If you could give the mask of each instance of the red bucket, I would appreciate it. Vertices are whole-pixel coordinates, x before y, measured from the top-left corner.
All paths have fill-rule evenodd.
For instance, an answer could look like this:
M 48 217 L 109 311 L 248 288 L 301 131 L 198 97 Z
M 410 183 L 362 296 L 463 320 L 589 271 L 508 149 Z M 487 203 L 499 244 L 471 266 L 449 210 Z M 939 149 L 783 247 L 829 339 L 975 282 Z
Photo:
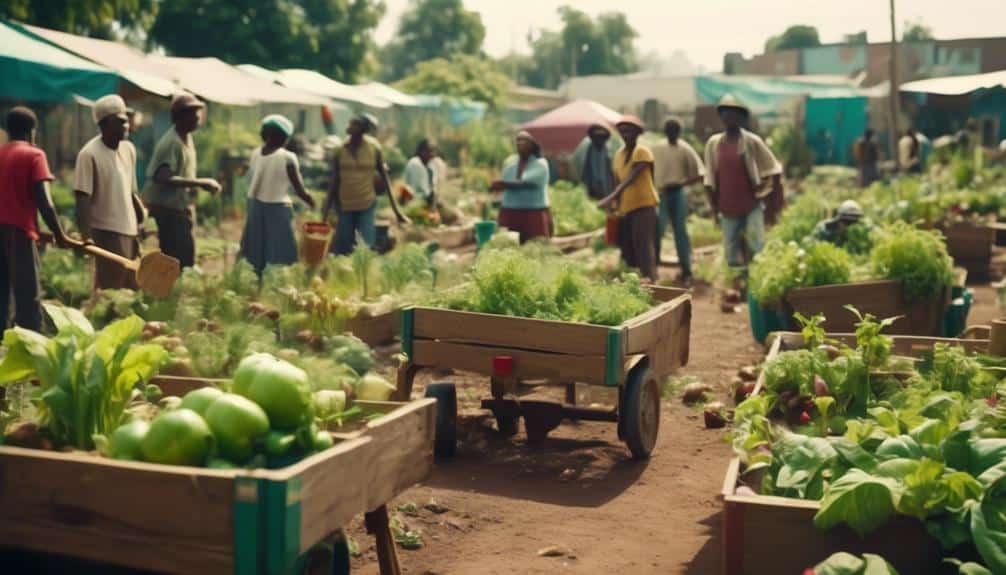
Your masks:
M 328 224 L 324 222 L 304 222 L 302 229 L 301 258 L 310 266 L 317 266 L 323 261 L 328 251 L 332 236 L 332 227 Z
M 619 244 L 619 217 L 614 215 L 608 215 L 606 221 L 605 236 L 605 240 L 608 245 L 614 246 Z

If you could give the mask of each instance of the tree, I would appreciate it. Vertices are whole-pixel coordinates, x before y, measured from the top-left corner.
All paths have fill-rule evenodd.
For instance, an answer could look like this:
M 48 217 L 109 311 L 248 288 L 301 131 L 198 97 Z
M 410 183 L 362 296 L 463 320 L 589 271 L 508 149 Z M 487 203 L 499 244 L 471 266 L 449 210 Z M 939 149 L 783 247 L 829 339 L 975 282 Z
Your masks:
M 930 40 L 934 38 L 931 28 L 925 25 L 920 21 L 906 21 L 904 25 L 904 30 L 902 38 L 902 42 L 916 42 Z
M 374 48 L 369 36 L 383 14 L 384 6 L 379 0 L 259 0 L 240 2 L 221 0 L 172 0 L 163 2 L 150 31 L 150 42 L 164 46 L 171 54 L 186 57 L 214 56 L 231 63 L 250 63 L 272 68 L 296 67 L 311 68 L 342 81 L 353 81 L 360 75 L 369 50 Z
M 482 57 L 464 54 L 454 54 L 450 59 L 438 58 L 418 63 L 414 72 L 397 83 L 396 87 L 408 93 L 435 94 L 462 99 L 470 99 L 486 103 L 493 109 L 500 109 L 505 102 L 511 82 L 494 61 Z
M 815 26 L 799 25 L 795 25 L 788 28 L 779 36 L 772 36 L 766 41 L 765 48 L 765 52 L 772 52 L 784 50 L 820 46 L 821 44 L 818 31 Z
M 30 24 L 76 34 L 109 39 L 115 37 L 116 28 L 123 31 L 147 27 L 156 8 L 156 0 L 4 0 L 0 5 L 0 17 L 24 22 Z
M 480 55 L 486 31 L 479 13 L 466 10 L 462 0 L 412 0 L 410 7 L 402 16 L 399 22 L 396 37 L 385 49 L 382 55 L 382 76 L 389 80 L 402 78 L 412 73 L 419 62 L 439 58 L 451 59 L 455 54 Z
M 594 20 L 584 12 L 569 6 L 563 6 L 558 11 L 564 25 L 560 31 L 540 31 L 536 39 L 530 34 L 528 39 L 532 49 L 531 61 L 535 64 L 529 69 L 525 68 L 526 74 L 522 81 L 531 85 L 546 88 L 556 88 L 564 77 L 575 75 L 606 74 L 622 74 L 638 71 L 639 62 L 634 42 L 638 34 L 628 22 L 624 14 L 617 12 L 602 13 Z

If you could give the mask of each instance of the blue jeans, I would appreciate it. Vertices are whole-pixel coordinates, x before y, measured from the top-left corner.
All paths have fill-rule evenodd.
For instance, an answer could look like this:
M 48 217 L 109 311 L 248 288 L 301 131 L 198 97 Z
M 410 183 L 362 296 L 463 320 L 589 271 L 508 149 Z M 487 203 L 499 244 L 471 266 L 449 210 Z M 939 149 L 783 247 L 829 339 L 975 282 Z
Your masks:
M 338 211 L 335 236 L 331 249 L 332 253 L 339 255 L 348 255 L 355 249 L 358 233 L 367 246 L 372 248 L 376 241 L 376 233 L 375 218 L 377 206 L 376 200 L 369 209 L 358 211 Z
M 748 257 L 752 257 L 762 250 L 764 243 L 764 205 L 760 202 L 749 214 L 736 218 L 721 217 L 721 221 L 726 257 L 728 265 L 733 268 L 741 268 L 746 265 L 741 243 L 742 236 L 747 245 Z
M 662 240 L 666 232 L 669 222 L 673 227 L 673 232 L 676 250 L 683 276 L 688 277 L 692 276 L 691 263 L 691 254 L 690 241 L 687 231 L 686 222 L 688 215 L 688 203 L 686 191 L 681 187 L 666 189 L 660 193 L 660 201 L 656 239 L 656 249 L 657 259 L 660 259 Z

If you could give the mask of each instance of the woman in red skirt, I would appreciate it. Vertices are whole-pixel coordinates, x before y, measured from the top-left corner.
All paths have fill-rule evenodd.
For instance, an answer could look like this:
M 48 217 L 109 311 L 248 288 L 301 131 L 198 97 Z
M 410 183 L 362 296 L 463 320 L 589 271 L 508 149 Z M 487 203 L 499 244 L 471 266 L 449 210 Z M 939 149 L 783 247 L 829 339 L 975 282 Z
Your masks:
M 517 153 L 506 161 L 502 171 L 502 178 L 492 183 L 491 190 L 503 192 L 502 204 L 498 218 L 498 225 L 519 233 L 521 243 L 540 237 L 549 238 L 552 234 L 552 224 L 549 206 L 548 187 L 550 179 L 548 161 L 543 158 L 540 145 L 529 133 L 522 131 L 515 137 Z

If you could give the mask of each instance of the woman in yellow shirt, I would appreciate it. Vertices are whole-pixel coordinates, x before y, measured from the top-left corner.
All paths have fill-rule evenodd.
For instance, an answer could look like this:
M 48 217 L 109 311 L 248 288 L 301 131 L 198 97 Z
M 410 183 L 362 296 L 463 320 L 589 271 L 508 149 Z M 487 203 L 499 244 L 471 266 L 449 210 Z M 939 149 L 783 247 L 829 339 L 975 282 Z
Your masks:
M 654 183 L 653 172 L 654 161 L 652 151 L 637 142 L 645 127 L 638 118 L 632 115 L 624 115 L 616 125 L 624 144 L 615 155 L 612 165 L 617 186 L 614 191 L 597 203 L 601 207 L 615 207 L 620 217 L 619 228 L 619 240 L 622 258 L 627 266 L 638 269 L 643 277 L 653 281 L 657 280 L 657 260 L 655 246 L 657 227 L 659 197 Z

